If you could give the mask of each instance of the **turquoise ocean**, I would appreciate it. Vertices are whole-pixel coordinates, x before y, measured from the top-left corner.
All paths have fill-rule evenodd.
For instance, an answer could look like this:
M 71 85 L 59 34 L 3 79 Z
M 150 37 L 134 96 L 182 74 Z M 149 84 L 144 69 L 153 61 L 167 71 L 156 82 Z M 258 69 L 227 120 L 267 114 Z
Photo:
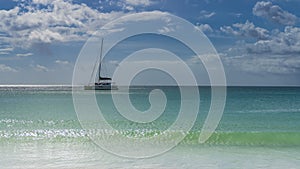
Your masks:
M 176 147 L 161 155 L 146 159 L 134 159 L 120 157 L 105 151 L 98 146 L 87 136 L 91 133 L 81 127 L 73 106 L 72 93 L 72 87 L 68 86 L 0 86 L 0 168 L 101 168 L 184 168 L 238 168 L 300 168 L 300 87 L 228 87 L 226 104 L 223 116 L 215 132 L 203 145 L 198 142 L 199 135 L 210 106 L 210 87 L 199 87 L 200 95 L 200 103 L 199 114 L 193 127 Z M 166 86 L 160 87 L 130 87 L 129 93 L 124 93 L 121 88 L 111 94 L 128 94 L 134 106 L 139 110 L 144 111 L 148 109 L 150 105 L 148 98 L 150 90 L 158 88 L 165 92 L 167 103 L 165 111 L 158 119 L 148 124 L 141 124 L 130 121 L 120 115 L 114 105 L 109 91 L 96 91 L 97 102 L 107 122 L 123 135 L 135 138 L 152 136 L 160 133 L 168 128 L 176 119 L 180 106 L 180 95 L 179 88 Z

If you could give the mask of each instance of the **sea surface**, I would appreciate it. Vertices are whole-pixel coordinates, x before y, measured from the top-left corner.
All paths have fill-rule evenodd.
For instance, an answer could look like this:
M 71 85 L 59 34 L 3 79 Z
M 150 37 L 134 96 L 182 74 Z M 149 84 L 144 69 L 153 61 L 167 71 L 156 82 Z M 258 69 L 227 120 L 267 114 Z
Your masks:
M 203 144 L 198 142 L 199 135 L 210 106 L 211 87 L 199 87 L 200 99 L 200 107 L 196 121 L 191 130 L 185 133 L 186 137 L 175 147 L 169 151 L 155 157 L 142 159 L 124 158 L 108 152 L 97 145 L 89 137 L 92 133 L 81 126 L 74 109 L 72 95 L 72 87 L 68 86 L 0 86 L 0 167 L 9 169 L 18 168 L 95 168 L 185 168 L 223 168 L 227 169 L 256 168 L 300 169 L 300 87 L 227 87 L 227 93 L 226 104 L 222 119 L 213 135 Z M 180 107 L 180 92 L 178 87 L 139 87 L 130 87 L 129 92 L 125 92 L 121 89 L 112 92 L 108 91 L 95 91 L 97 102 L 106 121 L 121 135 L 133 138 L 149 137 L 161 134 L 176 120 Z M 112 102 L 112 95 L 128 95 L 137 110 L 145 111 L 151 106 L 148 99 L 150 91 L 157 88 L 161 89 L 165 93 L 167 100 L 166 108 L 161 116 L 149 124 L 142 124 L 130 121 L 121 115 Z

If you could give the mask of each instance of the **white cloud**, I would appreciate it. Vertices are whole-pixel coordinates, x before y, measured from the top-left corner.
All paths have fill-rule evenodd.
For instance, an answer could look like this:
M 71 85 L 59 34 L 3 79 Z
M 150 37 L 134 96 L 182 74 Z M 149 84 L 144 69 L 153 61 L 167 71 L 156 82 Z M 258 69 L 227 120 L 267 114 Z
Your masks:
M 56 60 L 55 63 L 62 65 L 66 65 L 71 64 L 67 61 L 59 60 Z
M 299 69 L 300 69 L 300 56 L 292 58 L 290 58 L 286 59 L 283 63 L 285 65 L 289 67 L 293 67 Z
M 172 27 L 168 27 L 164 26 L 163 28 L 158 30 L 159 33 L 166 33 L 175 31 Z
M 0 72 L 17 72 L 17 70 L 9 66 L 4 64 L 0 64 Z
M 167 12 L 163 12 L 155 10 L 156 11 L 144 12 L 137 13 L 134 15 L 129 16 L 131 17 L 124 17 L 119 20 L 119 22 L 123 23 L 131 21 L 137 22 L 140 21 L 148 21 L 159 20 L 157 19 L 163 20 L 167 23 L 171 21 L 172 20 L 169 16 L 169 13 Z
M 14 48 L 10 47 L 8 48 L 4 48 L 0 49 L 0 52 L 8 52 L 13 51 Z
M 244 24 L 242 23 L 237 23 L 232 25 L 234 26 L 224 26 L 220 28 L 221 31 L 225 33 L 234 35 L 235 36 L 249 37 L 253 38 L 262 39 L 268 39 L 269 37 L 269 31 L 263 28 L 257 27 L 251 22 L 250 22 L 247 20 Z
M 126 6 L 125 9 L 129 11 L 135 10 L 134 9 L 134 7 L 130 6 Z
M 150 6 L 160 1 L 158 0 L 121 0 L 117 1 L 109 0 L 99 0 L 100 5 L 100 9 L 109 8 L 111 7 L 115 9 L 113 10 L 118 10 L 131 11 L 135 10 L 140 11 L 146 7 Z
M 261 40 L 251 43 L 239 43 L 234 47 L 233 47 L 228 50 L 228 57 L 224 58 L 227 63 L 234 66 L 246 71 L 258 73 L 264 73 L 262 72 L 282 74 L 293 73 L 300 73 L 300 28 L 296 27 L 288 26 L 282 32 L 274 31 L 270 34 L 269 39 Z
M 221 31 L 237 36 L 252 37 L 256 38 L 256 41 L 238 41 L 236 45 L 230 48 L 227 52 L 227 56 L 222 58 L 226 63 L 242 70 L 261 74 L 265 73 L 286 74 L 300 74 L 300 28 L 298 27 L 288 26 L 282 31 L 276 29 L 269 32 L 265 29 L 257 27 L 248 21 L 244 24 L 235 24 L 232 26 L 227 26 L 221 27 Z M 295 15 L 283 10 L 278 6 L 271 3 L 272 2 L 257 2 L 253 9 L 253 13 L 254 15 L 263 17 L 273 22 L 285 25 L 294 25 L 298 19 Z
M 266 53 L 280 55 L 288 55 L 292 54 L 299 55 L 300 53 L 300 28 L 296 27 L 287 26 L 284 30 L 283 32 L 274 32 L 274 34 L 267 40 L 260 40 L 252 44 L 248 44 L 247 47 L 247 51 L 250 53 L 255 53 L 259 54 L 262 53 Z
M 0 48 L 0 55 L 6 55 L 10 54 L 11 50 L 12 52 L 14 48 L 10 47 L 6 47 L 8 48 Z
M 149 0 L 125 0 L 125 3 L 129 5 L 138 6 L 148 6 L 152 4 L 153 4 L 153 2 Z
M 53 1 L 51 0 L 32 0 L 33 3 L 37 4 L 41 4 L 46 5 L 51 3 Z
M 36 71 L 49 72 L 49 69 L 47 67 L 37 64 L 38 65 L 34 66 L 34 68 Z
M 116 32 L 125 30 L 127 29 L 125 29 L 128 23 L 137 23 L 148 22 L 148 21 L 152 23 L 157 22 L 159 23 L 158 25 L 153 25 L 153 27 L 155 27 L 159 28 L 158 31 L 164 31 L 164 30 L 163 26 L 165 26 L 170 30 L 174 28 L 174 25 L 172 21 L 172 16 L 171 18 L 168 12 L 163 12 L 155 10 L 156 11 L 144 12 L 134 13 L 134 15 L 128 15 L 124 17 L 119 18 L 118 21 L 119 22 L 112 22 L 106 25 L 102 28 L 110 30 L 108 33 Z M 163 22 L 163 25 L 159 25 L 160 23 L 158 22 L 162 22 Z
M 18 53 L 20 54 L 16 54 L 16 56 L 21 57 L 25 57 L 33 55 L 33 53 Z
M 13 9 L 5 10 L 0 10 L 0 30 L 4 35 L 0 36 L 0 41 L 8 43 L 18 47 L 29 47 L 34 43 L 49 43 L 57 41 L 59 42 L 78 41 L 86 40 L 92 33 L 108 22 L 125 14 L 122 12 L 118 12 L 102 13 L 83 4 L 75 4 L 68 0 L 31 0 L 30 3 L 25 3 L 19 7 L 14 7 Z M 45 5 L 45 8 L 40 8 L 39 5 Z
M 53 41 L 63 41 L 64 39 L 58 32 L 54 32 L 48 29 L 44 30 L 35 30 L 30 33 L 28 38 L 30 39 L 28 40 L 37 40 L 42 42 L 49 43 Z
M 214 12 L 209 12 L 205 10 L 201 10 L 203 11 L 200 11 L 200 14 L 199 18 L 202 19 L 207 19 L 212 17 L 217 14 Z
M 271 2 L 267 1 L 260 1 L 262 2 L 257 2 L 253 9 L 253 14 L 267 19 L 273 22 L 278 23 L 284 25 L 294 25 L 297 21 L 297 17 L 294 15 L 286 11 L 285 11 L 277 5 L 273 5 Z
M 230 15 L 235 16 L 233 17 L 239 18 L 244 15 L 241 13 L 230 13 Z
M 69 0 L 19 0 L 20 5 L 8 10 L 0 10 L 0 30 L 1 34 L 0 38 L 0 42 L 9 44 L 14 47 L 29 48 L 40 43 L 65 42 L 84 41 L 102 26 L 126 14 L 122 9 L 126 11 L 125 8 L 130 11 L 135 10 L 133 9 L 155 4 L 155 1 L 151 0 L 124 0 L 116 2 L 114 1 L 100 1 L 100 6 L 103 3 L 110 3 L 122 8 L 116 11 L 106 12 L 102 12 L 92 8 L 83 3 L 79 4 L 73 2 Z M 138 19 L 139 20 L 146 20 L 153 16 L 156 11 L 149 13 Z
M 198 25 L 195 27 L 199 29 L 203 32 L 213 32 L 213 30 L 210 25 L 206 24 L 199 24 L 201 25 Z
M 245 71 L 255 73 L 262 74 L 266 73 L 279 74 L 286 74 L 297 73 L 298 70 L 299 72 L 300 65 L 299 60 L 297 64 L 298 65 L 292 65 L 289 63 L 296 63 L 294 62 L 300 59 L 300 57 L 292 57 L 288 59 L 289 61 L 288 60 L 287 62 L 285 58 L 273 58 L 269 56 L 264 56 L 254 55 L 248 56 L 250 55 L 245 55 L 245 56 L 233 58 L 226 59 L 226 63 L 234 66 Z
M 8 55 L 10 53 L 8 52 L 1 52 L 0 50 L 0 55 Z

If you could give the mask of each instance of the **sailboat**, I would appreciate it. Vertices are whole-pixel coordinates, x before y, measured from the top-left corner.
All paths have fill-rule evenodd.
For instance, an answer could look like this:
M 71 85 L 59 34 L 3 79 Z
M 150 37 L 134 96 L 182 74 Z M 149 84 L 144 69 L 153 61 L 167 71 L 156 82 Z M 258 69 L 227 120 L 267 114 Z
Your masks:
M 113 80 L 109 77 L 103 77 L 101 76 L 102 60 L 103 42 L 104 41 L 102 37 L 101 46 L 100 57 L 98 73 L 96 78 L 97 78 L 95 82 L 93 83 L 91 83 L 91 82 L 94 77 L 94 73 L 96 68 L 97 68 L 97 63 L 99 62 L 96 62 L 94 67 L 93 72 L 91 76 L 89 84 L 84 86 L 84 89 L 87 90 L 116 90 L 119 88 L 111 81 Z

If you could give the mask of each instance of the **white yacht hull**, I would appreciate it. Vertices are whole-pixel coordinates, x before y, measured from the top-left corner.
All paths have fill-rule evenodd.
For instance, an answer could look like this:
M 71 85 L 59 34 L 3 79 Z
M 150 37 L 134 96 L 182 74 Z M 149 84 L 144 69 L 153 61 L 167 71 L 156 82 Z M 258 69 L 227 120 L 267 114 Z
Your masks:
M 84 89 L 87 90 L 116 90 L 119 88 L 115 85 L 110 85 L 112 84 L 108 85 L 104 85 L 100 84 L 101 85 L 88 85 L 84 86 Z

